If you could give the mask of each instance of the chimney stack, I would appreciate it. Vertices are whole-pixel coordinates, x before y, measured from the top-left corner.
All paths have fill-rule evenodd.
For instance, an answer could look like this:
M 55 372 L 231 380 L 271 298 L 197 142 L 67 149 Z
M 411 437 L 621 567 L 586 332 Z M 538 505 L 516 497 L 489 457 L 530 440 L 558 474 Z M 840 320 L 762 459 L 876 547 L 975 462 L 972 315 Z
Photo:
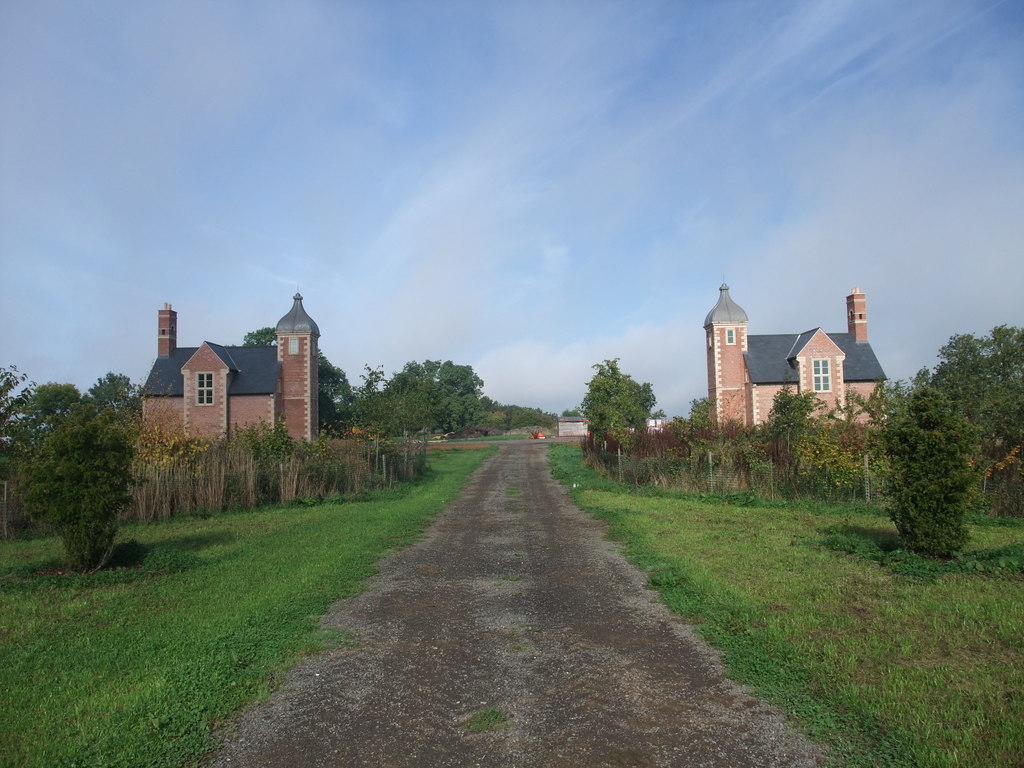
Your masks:
M 177 313 L 171 308 L 171 304 L 165 303 L 164 308 L 158 311 L 158 357 L 169 357 L 176 349 Z
M 846 298 L 848 325 L 848 333 L 854 336 L 856 342 L 866 342 L 868 338 L 868 332 L 866 310 L 866 295 L 860 291 L 859 287 L 854 287 Z

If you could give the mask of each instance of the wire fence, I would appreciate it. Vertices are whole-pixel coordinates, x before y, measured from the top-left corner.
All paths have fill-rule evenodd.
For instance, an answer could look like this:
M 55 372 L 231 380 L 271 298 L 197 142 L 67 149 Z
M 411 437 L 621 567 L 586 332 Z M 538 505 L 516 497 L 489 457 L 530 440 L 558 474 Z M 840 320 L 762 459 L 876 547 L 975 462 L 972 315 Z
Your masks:
M 833 502 L 856 502 L 882 506 L 886 502 L 885 486 L 868 453 L 861 455 L 857 468 L 847 466 L 840 472 L 797 464 L 778 464 L 765 460 L 753 462 L 744 460 L 733 453 L 704 452 L 684 457 L 631 455 L 619 448 L 608 450 L 584 443 L 584 452 L 591 464 L 619 481 L 637 485 L 680 489 L 691 492 L 720 494 L 751 493 L 766 499 L 806 499 Z M 1024 517 L 1024 474 L 1019 462 L 1004 466 L 992 466 L 984 471 L 978 485 L 977 506 L 980 511 L 991 516 Z
M 681 489 L 689 492 L 722 494 L 751 493 L 766 499 L 785 499 L 808 498 L 847 502 L 858 501 L 873 504 L 882 504 L 879 480 L 873 470 L 868 455 L 864 453 L 862 467 L 857 472 L 799 471 L 765 462 L 752 465 L 735 462 L 730 456 L 708 452 L 684 458 L 631 456 L 620 449 L 616 451 L 592 450 L 587 452 L 589 460 L 597 467 L 620 481 L 637 485 Z

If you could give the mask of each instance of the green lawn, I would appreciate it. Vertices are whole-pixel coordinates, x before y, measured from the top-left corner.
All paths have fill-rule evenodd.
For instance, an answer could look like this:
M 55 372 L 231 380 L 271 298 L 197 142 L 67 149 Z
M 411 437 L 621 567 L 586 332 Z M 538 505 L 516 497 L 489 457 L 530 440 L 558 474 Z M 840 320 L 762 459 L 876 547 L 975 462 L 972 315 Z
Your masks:
M 134 558 L 142 567 L 113 569 L 90 576 L 38 575 L 57 566 L 59 551 L 56 539 L 44 538 L 0 543 L 0 766 L 178 766 L 195 764 L 211 746 L 211 730 L 243 705 L 265 696 L 295 658 L 343 640 L 320 632 L 317 620 L 335 600 L 358 592 L 382 553 L 411 541 L 457 492 L 471 471 L 496 448 L 431 454 L 431 472 L 419 482 L 357 501 L 308 507 L 292 506 L 126 527 L 118 539 L 138 541 Z
M 549 448 L 555 475 L 570 485 L 577 504 L 609 524 L 612 536 L 625 544 L 627 556 L 644 569 L 670 609 L 697 625 L 700 632 L 723 653 L 731 677 L 756 687 L 758 694 L 783 706 L 815 739 L 829 744 L 839 764 L 870 766 L 1021 766 L 1024 753 L 1024 580 L 1017 565 L 998 572 L 917 577 L 863 558 L 831 551 L 820 543 L 839 534 L 895 547 L 894 528 L 884 513 L 871 509 L 780 506 L 769 508 L 731 505 L 682 494 L 620 486 L 581 466 L 578 446 L 556 445 Z M 978 550 L 1024 544 L 1024 526 L 972 525 L 969 549 Z

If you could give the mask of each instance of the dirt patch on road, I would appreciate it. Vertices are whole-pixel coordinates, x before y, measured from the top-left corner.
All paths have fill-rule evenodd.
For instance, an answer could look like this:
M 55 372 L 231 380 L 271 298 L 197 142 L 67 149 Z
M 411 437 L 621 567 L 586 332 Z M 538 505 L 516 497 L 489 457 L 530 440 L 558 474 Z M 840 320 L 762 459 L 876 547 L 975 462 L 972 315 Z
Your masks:
M 603 527 L 579 511 L 550 477 L 543 443 L 509 442 L 474 475 L 462 494 L 415 545 L 384 561 L 379 576 L 361 596 L 339 603 L 322 621 L 352 641 L 300 664 L 270 701 L 244 714 L 211 766 L 340 766 L 407 767 L 460 766 L 573 768 L 614 766 L 817 766 L 821 751 L 790 729 L 778 714 L 724 678 L 717 655 L 665 609 L 645 587 L 646 579 L 603 538 Z

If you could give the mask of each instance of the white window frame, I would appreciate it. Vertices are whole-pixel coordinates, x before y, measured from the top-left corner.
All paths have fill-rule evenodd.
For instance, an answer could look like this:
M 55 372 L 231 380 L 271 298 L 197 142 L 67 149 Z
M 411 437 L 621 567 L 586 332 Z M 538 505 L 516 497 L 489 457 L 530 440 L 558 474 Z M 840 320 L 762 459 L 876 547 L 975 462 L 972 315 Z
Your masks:
M 813 390 L 816 392 L 832 392 L 831 381 L 832 374 L 831 369 L 831 361 L 828 359 L 812 359 L 812 368 Z
M 735 345 L 736 341 L 736 334 L 735 329 L 729 328 L 725 330 L 726 338 L 726 345 Z
M 299 354 L 299 339 L 296 337 L 289 337 L 289 354 L 294 355 Z
M 213 372 L 198 372 L 196 375 L 196 404 L 200 406 L 214 405 L 214 376 Z

